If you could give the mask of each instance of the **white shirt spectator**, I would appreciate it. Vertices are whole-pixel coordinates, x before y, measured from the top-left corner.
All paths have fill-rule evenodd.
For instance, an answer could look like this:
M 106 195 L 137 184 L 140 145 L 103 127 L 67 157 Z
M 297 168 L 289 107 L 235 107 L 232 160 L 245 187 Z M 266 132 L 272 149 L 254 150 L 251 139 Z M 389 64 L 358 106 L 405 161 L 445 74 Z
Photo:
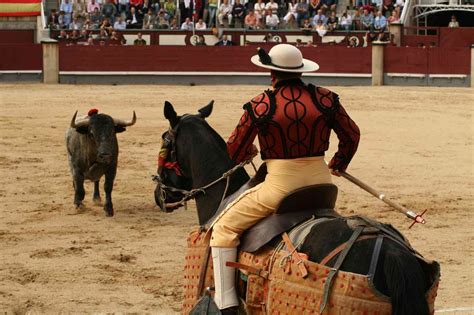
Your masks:
M 126 28 L 126 22 L 122 20 L 123 21 L 117 20 L 114 24 L 113 28 L 116 30 L 125 30 Z
M 232 10 L 232 5 L 228 3 L 229 4 L 222 3 L 220 7 L 219 8 L 219 13 L 225 15 L 231 14 Z
M 396 0 L 395 5 L 395 6 L 404 7 L 405 3 L 405 1 L 403 0 Z
M 297 18 L 297 14 L 296 9 L 297 4 L 292 4 L 294 3 L 290 2 L 288 4 L 288 11 L 284 18 L 285 21 L 288 22 L 290 18 L 291 15 L 293 15 L 295 19 Z
M 279 23 L 279 19 L 277 15 L 276 14 L 266 15 L 266 24 L 268 27 L 275 28 L 277 27 Z
M 352 25 L 352 19 L 351 15 L 348 14 L 345 18 L 345 16 L 341 16 L 340 21 L 340 25 L 343 27 L 347 25 Z
M 201 22 L 196 23 L 195 29 L 198 30 L 205 30 L 207 27 L 205 22 L 201 21 Z
M 278 4 L 274 2 L 271 1 L 269 2 L 265 5 L 265 9 L 267 10 L 271 10 L 273 14 L 277 14 L 278 6 Z
M 181 30 L 186 30 L 191 31 L 193 28 L 193 22 L 189 21 L 189 22 L 184 21 L 186 22 L 183 22 L 181 26 Z
M 260 18 L 264 15 L 265 7 L 265 3 L 260 3 L 256 2 L 254 6 L 254 11 L 258 18 Z

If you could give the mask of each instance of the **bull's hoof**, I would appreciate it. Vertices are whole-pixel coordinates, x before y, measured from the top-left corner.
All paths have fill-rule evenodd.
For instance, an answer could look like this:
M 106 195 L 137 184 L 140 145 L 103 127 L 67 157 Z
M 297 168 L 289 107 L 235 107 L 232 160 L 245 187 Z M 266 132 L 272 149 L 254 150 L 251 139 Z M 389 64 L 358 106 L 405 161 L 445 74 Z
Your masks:
M 93 198 L 93 201 L 94 205 L 99 206 L 103 205 L 102 204 L 102 201 L 100 197 L 98 198 Z

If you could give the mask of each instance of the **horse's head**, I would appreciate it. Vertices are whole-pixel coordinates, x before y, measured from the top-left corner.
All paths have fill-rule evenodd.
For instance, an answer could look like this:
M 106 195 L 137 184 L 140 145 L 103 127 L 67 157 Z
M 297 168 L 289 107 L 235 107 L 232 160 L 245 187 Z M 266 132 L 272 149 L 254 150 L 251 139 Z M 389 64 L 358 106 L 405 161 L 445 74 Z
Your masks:
M 162 136 L 162 145 L 158 159 L 158 167 L 157 186 L 155 190 L 155 201 L 162 211 L 167 212 L 171 212 L 182 204 L 179 203 L 193 187 L 193 180 L 189 160 L 193 158 L 191 153 L 196 150 L 197 143 L 194 141 L 196 134 L 203 130 L 213 130 L 204 120 L 212 113 L 213 105 L 213 100 L 209 104 L 198 110 L 198 114 L 186 114 L 179 116 L 174 109 L 171 103 L 165 101 L 164 112 L 164 116 L 169 122 L 169 129 Z

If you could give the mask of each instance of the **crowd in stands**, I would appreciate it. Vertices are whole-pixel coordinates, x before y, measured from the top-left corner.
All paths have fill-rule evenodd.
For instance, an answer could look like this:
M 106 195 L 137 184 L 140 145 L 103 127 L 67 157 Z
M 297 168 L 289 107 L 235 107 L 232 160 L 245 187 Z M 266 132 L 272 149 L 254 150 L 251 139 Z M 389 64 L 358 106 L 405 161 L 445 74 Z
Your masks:
M 344 12 L 337 14 L 337 0 L 179 0 L 177 5 L 175 0 L 62 0 L 58 10 L 52 10 L 48 18 L 49 29 L 66 30 L 71 31 L 57 37 L 62 40 L 63 36 L 75 38 L 82 38 L 87 44 L 91 31 L 97 30 L 101 31 L 97 39 L 106 38 L 115 40 L 123 45 L 125 39 L 115 31 L 129 29 L 207 30 L 216 27 L 276 30 L 281 29 L 300 29 L 304 31 L 316 31 L 320 36 L 324 36 L 327 32 L 338 30 L 348 31 L 353 30 L 364 30 L 374 39 L 379 39 L 386 30 L 388 23 L 399 22 L 404 0 L 357 0 L 353 0 Z
M 156 29 L 189 30 L 194 28 L 198 30 L 209 29 L 215 27 L 229 27 L 255 29 L 288 29 L 339 30 L 364 30 L 384 26 L 388 22 L 394 22 L 398 20 L 405 0 L 375 0 L 374 4 L 366 0 L 356 0 L 341 14 L 336 14 L 337 0 L 266 0 L 223 0 L 218 7 L 218 0 L 179 0 L 179 6 L 176 5 L 176 0 L 62 0 L 58 10 L 52 10 L 47 23 L 51 29 L 89 30 L 100 29 L 110 26 L 117 30 L 130 29 Z

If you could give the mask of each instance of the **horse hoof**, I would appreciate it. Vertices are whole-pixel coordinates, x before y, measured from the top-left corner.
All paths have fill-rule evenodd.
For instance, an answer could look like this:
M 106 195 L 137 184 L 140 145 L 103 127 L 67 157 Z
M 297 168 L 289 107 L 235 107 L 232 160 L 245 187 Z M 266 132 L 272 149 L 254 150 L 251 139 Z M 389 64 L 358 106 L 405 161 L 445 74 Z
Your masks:
M 98 206 L 102 206 L 102 202 L 100 198 L 95 198 L 97 199 L 93 199 L 93 201 L 94 205 Z
M 105 213 L 107 217 L 112 217 L 114 216 L 114 212 L 113 208 L 104 208 Z

